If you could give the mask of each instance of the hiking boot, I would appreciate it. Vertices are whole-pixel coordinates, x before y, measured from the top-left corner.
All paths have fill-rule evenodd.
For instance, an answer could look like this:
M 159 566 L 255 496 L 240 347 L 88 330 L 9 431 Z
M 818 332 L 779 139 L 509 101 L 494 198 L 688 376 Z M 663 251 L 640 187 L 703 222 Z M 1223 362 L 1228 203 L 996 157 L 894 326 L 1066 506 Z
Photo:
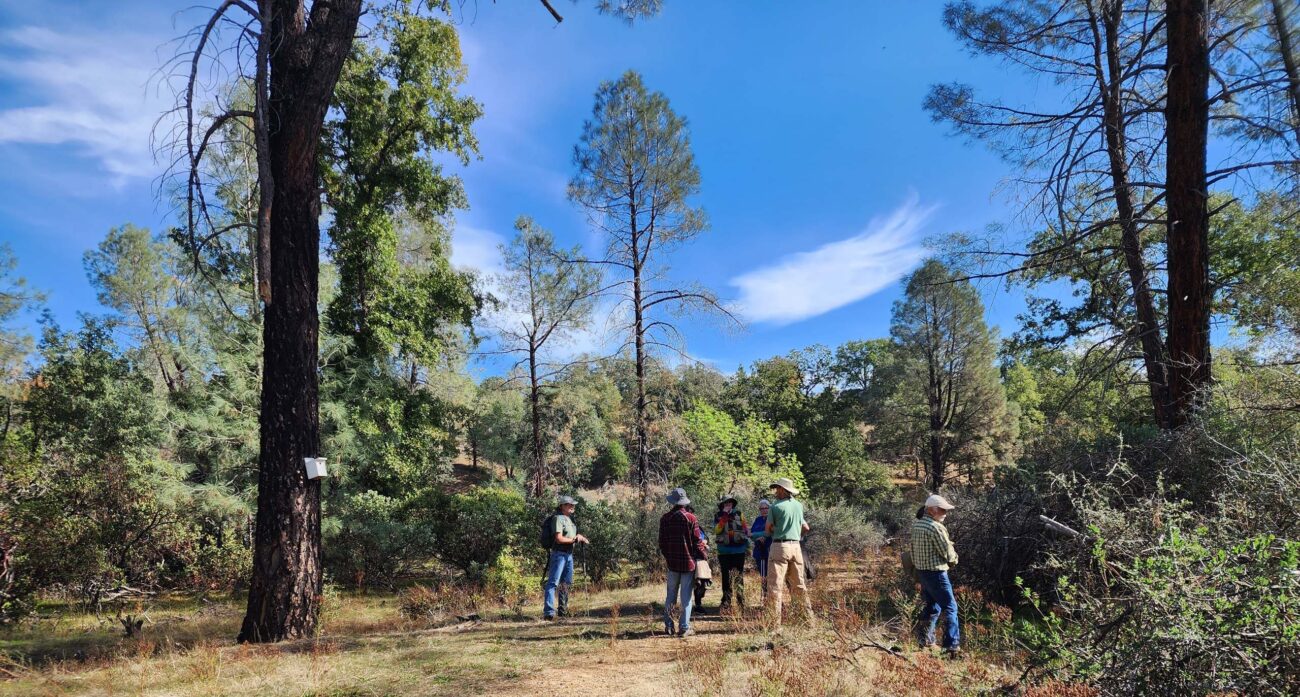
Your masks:
M 689 628 L 681 632 L 677 635 L 681 638 L 684 638 L 694 636 L 696 633 L 694 629 Z
M 944 648 L 941 653 L 942 657 L 951 660 L 959 660 L 961 657 L 961 650 L 959 646 L 953 646 L 955 647 Z
M 544 615 L 541 619 L 545 622 L 553 622 L 557 621 L 557 617 L 553 615 Z
M 674 636 L 677 634 L 675 626 L 672 624 L 665 624 L 665 634 L 668 636 Z

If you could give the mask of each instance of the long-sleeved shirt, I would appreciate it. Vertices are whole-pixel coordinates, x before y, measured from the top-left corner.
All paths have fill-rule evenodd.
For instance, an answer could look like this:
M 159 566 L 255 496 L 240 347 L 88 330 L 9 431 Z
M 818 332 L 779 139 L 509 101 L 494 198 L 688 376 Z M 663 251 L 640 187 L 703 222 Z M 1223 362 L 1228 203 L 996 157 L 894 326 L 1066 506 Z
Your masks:
M 743 555 L 749 550 L 749 531 L 742 515 L 738 512 L 732 513 L 736 518 L 729 531 L 729 515 L 719 512 L 716 518 L 713 533 L 717 538 L 717 550 L 719 554 L 738 554 Z
M 675 572 L 693 572 L 695 568 L 695 560 L 707 558 L 707 550 L 696 517 L 681 508 L 676 508 L 661 517 L 659 531 L 659 544 L 660 550 L 666 561 L 668 569 Z
M 910 541 L 913 565 L 919 571 L 947 571 L 949 567 L 958 563 L 958 556 L 944 525 L 926 514 L 913 522 Z
M 751 528 L 751 537 L 754 542 L 752 554 L 756 560 L 767 559 L 769 554 L 770 538 L 767 534 L 765 529 L 766 525 L 766 516 L 760 515 L 755 519 Z

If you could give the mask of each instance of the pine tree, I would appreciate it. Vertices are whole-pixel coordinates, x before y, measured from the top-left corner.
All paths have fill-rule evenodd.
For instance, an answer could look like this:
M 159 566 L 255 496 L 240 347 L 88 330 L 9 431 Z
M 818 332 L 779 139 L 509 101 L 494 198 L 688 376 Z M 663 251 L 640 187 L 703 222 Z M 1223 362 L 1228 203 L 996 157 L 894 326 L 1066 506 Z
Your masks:
M 960 475 L 975 478 L 1001 458 L 1014 441 L 1014 421 L 1008 414 L 1004 392 L 995 363 L 995 334 L 986 326 L 979 294 L 968 281 L 961 280 L 940 262 L 930 260 L 908 277 L 905 298 L 894 305 L 891 334 L 898 347 L 903 376 L 898 395 L 897 432 L 927 464 L 927 484 L 933 492 Z

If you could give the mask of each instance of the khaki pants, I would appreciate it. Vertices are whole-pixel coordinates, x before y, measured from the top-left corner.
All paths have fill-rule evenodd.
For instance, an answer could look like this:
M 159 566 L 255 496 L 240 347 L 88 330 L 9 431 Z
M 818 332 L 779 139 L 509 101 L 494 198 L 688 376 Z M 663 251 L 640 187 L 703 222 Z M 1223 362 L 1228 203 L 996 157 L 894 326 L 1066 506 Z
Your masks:
M 774 626 L 780 627 L 782 617 L 784 586 L 789 583 L 794 601 L 800 604 L 810 622 L 813 617 L 810 598 L 807 591 L 805 576 L 805 567 L 800 543 L 792 541 L 782 542 L 772 541 L 769 554 L 767 588 L 767 610 Z

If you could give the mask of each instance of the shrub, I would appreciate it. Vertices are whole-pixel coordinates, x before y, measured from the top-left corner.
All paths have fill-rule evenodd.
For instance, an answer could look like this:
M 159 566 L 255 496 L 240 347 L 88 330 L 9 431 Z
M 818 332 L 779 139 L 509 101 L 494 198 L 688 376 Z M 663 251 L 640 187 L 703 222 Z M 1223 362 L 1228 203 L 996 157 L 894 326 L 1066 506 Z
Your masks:
M 411 517 L 404 502 L 371 491 L 346 496 L 337 515 L 326 519 L 325 563 L 332 576 L 356 586 L 369 585 L 392 587 L 398 577 L 422 565 L 431 555 L 432 532 L 425 522 Z
M 1059 576 L 1056 601 L 1065 619 L 1044 611 L 1038 638 L 1040 656 L 1109 693 L 1142 694 L 1204 694 L 1212 692 L 1247 694 L 1295 694 L 1300 688 L 1300 626 L 1293 620 L 1300 612 L 1300 541 L 1282 539 L 1272 533 L 1242 534 L 1230 517 L 1197 513 L 1184 503 L 1168 502 L 1158 494 L 1114 508 L 1115 490 L 1105 485 L 1088 485 L 1076 503 L 1088 540 L 1075 543 L 1072 556 L 1056 555 L 1052 565 Z M 1031 593 L 1027 596 L 1041 607 L 1045 604 Z M 1128 476 L 1123 467 L 1117 466 L 1117 477 Z
M 430 521 L 435 542 L 434 552 L 440 560 L 462 571 L 474 582 L 481 582 L 490 566 L 499 559 L 507 547 L 521 550 L 537 548 L 536 538 L 541 520 L 531 520 L 529 507 L 522 494 L 512 490 L 493 487 L 483 487 L 456 494 L 430 493 L 421 499 L 419 516 Z
M 406 619 L 415 621 L 436 622 L 452 616 L 465 614 L 476 606 L 478 598 L 462 586 L 437 586 L 432 588 L 418 584 L 401 590 L 398 595 L 398 612 Z
M 592 466 L 590 482 L 593 485 L 601 485 L 611 481 L 618 481 L 626 478 L 630 471 L 630 459 L 622 443 L 616 439 L 610 439 L 601 449 Z
M 884 528 L 879 524 L 869 520 L 866 512 L 858 508 L 845 505 L 826 505 L 807 508 L 807 521 L 811 529 L 806 539 L 806 543 L 811 553 L 818 556 L 842 554 L 858 556 L 877 551 L 885 542 Z
M 504 550 L 494 563 L 489 566 L 484 576 L 485 590 L 498 601 L 519 610 L 528 597 L 534 593 L 537 586 L 537 579 L 524 573 L 524 565 L 515 554 Z
M 582 566 L 593 582 L 600 583 L 611 573 L 615 573 L 629 556 L 631 530 L 627 516 L 618 506 L 599 501 L 578 498 L 575 517 L 581 532 L 591 541 L 578 550 Z
M 231 590 L 241 586 L 251 576 L 252 560 L 252 550 L 243 543 L 239 529 L 226 525 L 197 545 L 192 570 L 194 579 L 192 585 L 211 590 Z

